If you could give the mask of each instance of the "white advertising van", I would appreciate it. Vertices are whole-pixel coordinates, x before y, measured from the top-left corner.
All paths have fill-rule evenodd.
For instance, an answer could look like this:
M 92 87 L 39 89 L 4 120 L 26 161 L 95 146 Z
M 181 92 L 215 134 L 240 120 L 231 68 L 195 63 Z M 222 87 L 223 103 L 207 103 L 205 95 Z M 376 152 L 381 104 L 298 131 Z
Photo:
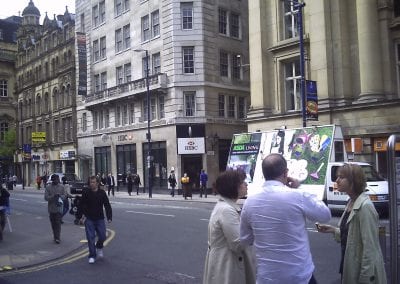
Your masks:
M 291 129 L 283 129 L 261 132 L 234 134 L 228 159 L 227 168 L 243 169 L 246 173 L 249 186 L 248 195 L 254 194 L 260 189 L 264 179 L 262 174 L 261 163 L 264 157 L 271 153 L 278 153 L 284 156 L 288 164 L 289 175 L 301 181 L 300 190 L 316 195 L 320 200 L 324 200 L 330 208 L 343 210 L 349 197 L 335 190 L 333 185 L 336 180 L 336 169 L 348 161 L 345 150 L 343 136 L 340 126 L 330 125 Z M 367 179 L 367 193 L 378 209 L 386 209 L 388 205 L 388 183 L 378 175 L 372 166 L 366 163 L 357 163 L 363 168 Z

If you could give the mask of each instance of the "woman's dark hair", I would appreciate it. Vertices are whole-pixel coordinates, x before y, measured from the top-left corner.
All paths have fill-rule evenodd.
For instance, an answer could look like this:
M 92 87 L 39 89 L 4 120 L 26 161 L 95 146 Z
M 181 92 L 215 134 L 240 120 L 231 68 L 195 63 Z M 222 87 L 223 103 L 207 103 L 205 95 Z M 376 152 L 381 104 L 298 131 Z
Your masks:
M 365 191 L 367 185 L 364 173 L 360 165 L 346 163 L 338 169 L 338 175 L 342 175 L 344 177 L 348 180 L 352 187 L 353 192 L 356 194 L 360 194 Z
M 62 177 L 62 182 L 63 184 L 67 184 L 67 180 L 65 176 Z
M 239 196 L 239 189 L 240 185 L 245 181 L 246 175 L 242 170 L 228 170 L 226 171 L 221 173 L 217 178 L 215 184 L 216 191 L 223 197 L 233 199 L 237 199 Z

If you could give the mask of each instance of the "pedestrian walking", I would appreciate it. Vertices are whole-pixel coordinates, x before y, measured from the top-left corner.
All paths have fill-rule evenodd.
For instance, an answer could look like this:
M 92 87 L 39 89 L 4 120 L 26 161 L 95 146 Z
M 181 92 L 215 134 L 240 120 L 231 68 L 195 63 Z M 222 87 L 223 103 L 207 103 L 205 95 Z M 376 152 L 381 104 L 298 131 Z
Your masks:
M 133 178 L 133 186 L 136 190 L 138 196 L 139 193 L 139 188 L 141 184 L 140 176 L 139 176 L 136 171 L 133 175 L 132 180 Z
M 62 200 L 64 200 L 67 196 L 64 186 L 60 184 L 59 176 L 57 174 L 53 174 L 50 179 L 52 184 L 47 185 L 45 191 L 44 199 L 48 202 L 48 209 L 49 217 L 53 233 L 54 242 L 58 244 L 60 243 L 61 228 L 61 224 L 63 209 L 63 204 Z
M 191 197 L 192 198 L 190 187 L 190 179 L 186 172 L 184 175 L 181 179 L 182 188 L 183 192 L 183 195 L 184 199 L 187 199 L 187 197 Z
M 127 179 L 127 187 L 128 193 L 131 197 L 131 195 L 133 188 L 133 179 L 132 174 L 129 173 Z
M 208 176 L 206 172 L 202 168 L 200 175 L 200 197 L 202 198 L 203 193 L 206 199 L 207 197 L 207 186 Z
M 108 196 L 110 196 L 110 190 L 111 192 L 113 197 L 115 194 L 114 190 L 115 186 L 115 179 L 111 172 L 110 172 L 107 177 L 107 180 L 106 180 L 108 188 Z
M 247 184 L 245 181 L 246 176 L 244 172 L 233 170 L 229 170 L 220 174 L 216 181 L 216 189 L 220 196 L 213 210 L 209 221 L 208 230 L 208 243 L 203 280 L 203 284 L 251 284 L 255 283 L 255 270 L 251 248 L 246 245 L 242 245 L 240 241 L 240 206 L 236 203 L 239 198 L 246 196 L 247 192 Z
M 10 194 L 0 183 L 0 241 L 4 240 L 3 239 L 3 233 L 7 219 L 7 209 L 9 206 L 9 198 Z
M 17 176 L 14 174 L 12 178 L 13 182 L 13 186 L 16 187 L 17 181 Z
M 248 196 L 244 204 L 241 215 L 240 234 L 241 241 L 245 244 L 254 244 L 257 266 L 257 283 L 303 284 L 316 283 L 313 273 L 314 269 L 310 248 L 306 223 L 307 219 L 311 221 L 326 222 L 331 218 L 330 210 L 325 204 L 314 196 L 294 189 L 300 185 L 298 181 L 288 176 L 287 162 L 281 154 L 275 153 L 267 156 L 262 162 L 262 170 L 265 180 L 259 193 Z
M 174 169 L 172 166 L 171 169 L 170 174 L 168 178 L 169 186 L 170 184 L 171 189 L 170 193 L 173 198 L 175 194 L 175 188 L 177 184 L 177 182 Z
M 38 191 L 41 187 L 42 179 L 40 175 L 39 174 L 36 178 L 37 187 Z M 46 186 L 44 183 L 44 188 Z
M 64 187 L 66 195 L 66 197 L 67 198 L 63 199 L 63 209 L 62 218 L 66 215 L 69 210 L 70 206 L 70 202 L 69 202 L 68 198 L 73 198 L 73 197 L 70 193 L 70 186 L 68 183 L 66 176 L 63 176 L 61 180 L 62 180 L 62 184 Z M 63 224 L 64 223 L 62 219 L 61 220 L 61 224 Z
M 322 224 L 316 224 L 318 231 L 324 233 L 332 233 L 334 237 L 341 245 L 341 259 L 339 271 L 340 272 L 343 284 L 362 283 L 373 283 L 382 284 L 387 283 L 384 261 L 381 250 L 379 240 L 379 217 L 369 197 L 365 194 L 366 182 L 363 170 L 359 165 L 353 164 L 346 164 L 338 169 L 336 182 L 338 191 L 347 193 L 350 198 L 343 213 L 339 222 L 338 227 Z
M 105 191 L 100 188 L 100 181 L 93 175 L 90 179 L 90 188 L 82 192 L 81 207 L 83 215 L 81 220 L 85 225 L 86 236 L 88 243 L 89 254 L 88 259 L 89 264 L 95 263 L 96 259 L 104 257 L 103 248 L 103 244 L 106 238 L 106 227 L 103 207 L 105 210 L 108 223 L 111 223 L 112 219 L 112 209 L 109 200 Z M 96 234 L 97 236 L 97 243 L 96 240 Z

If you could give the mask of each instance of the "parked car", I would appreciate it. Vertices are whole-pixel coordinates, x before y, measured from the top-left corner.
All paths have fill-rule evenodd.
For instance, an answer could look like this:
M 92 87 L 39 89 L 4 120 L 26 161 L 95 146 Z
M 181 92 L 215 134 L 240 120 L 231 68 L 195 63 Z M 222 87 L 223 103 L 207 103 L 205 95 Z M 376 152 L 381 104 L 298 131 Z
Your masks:
M 66 176 L 67 181 L 70 186 L 70 193 L 73 194 L 82 194 L 83 189 L 87 187 L 87 184 L 78 178 L 78 176 L 74 173 L 53 173 L 49 175 L 49 180 L 48 178 L 47 184 L 50 184 L 51 182 L 50 177 L 54 174 L 58 175 L 60 180 L 60 183 L 62 183 L 62 177 Z

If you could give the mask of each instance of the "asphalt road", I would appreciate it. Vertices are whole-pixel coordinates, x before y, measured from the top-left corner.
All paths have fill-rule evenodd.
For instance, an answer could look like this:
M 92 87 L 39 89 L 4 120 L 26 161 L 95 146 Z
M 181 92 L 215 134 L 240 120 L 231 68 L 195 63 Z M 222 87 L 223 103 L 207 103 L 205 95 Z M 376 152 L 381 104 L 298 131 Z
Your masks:
M 4 277 L 0 274 L 0 284 L 63 283 L 77 283 L 81 284 L 90 283 L 100 284 L 105 283 L 138 283 L 142 284 L 159 283 L 201 283 L 206 251 L 208 219 L 214 204 L 182 200 L 172 201 L 124 199 L 115 197 L 111 199 L 114 215 L 113 221 L 108 227 L 113 233 L 104 250 L 105 258 L 98 261 L 93 265 L 88 265 L 86 257 L 79 258 L 72 262 L 33 272 L 9 275 Z M 317 233 L 314 228 L 314 224 L 308 223 L 309 235 L 314 261 L 316 267 L 315 275 L 319 283 L 334 284 L 340 284 L 340 278 L 337 272 L 340 256 L 340 248 L 330 235 Z M 26 210 L 32 214 L 43 215 L 42 221 L 48 223 L 46 208 L 42 195 L 30 195 L 31 203 L 37 206 L 26 206 L 26 202 L 13 201 L 13 207 L 17 210 Z M 335 217 L 331 220 L 331 224 L 336 224 L 339 218 Z M 67 218 L 71 223 L 73 218 L 70 214 Z

